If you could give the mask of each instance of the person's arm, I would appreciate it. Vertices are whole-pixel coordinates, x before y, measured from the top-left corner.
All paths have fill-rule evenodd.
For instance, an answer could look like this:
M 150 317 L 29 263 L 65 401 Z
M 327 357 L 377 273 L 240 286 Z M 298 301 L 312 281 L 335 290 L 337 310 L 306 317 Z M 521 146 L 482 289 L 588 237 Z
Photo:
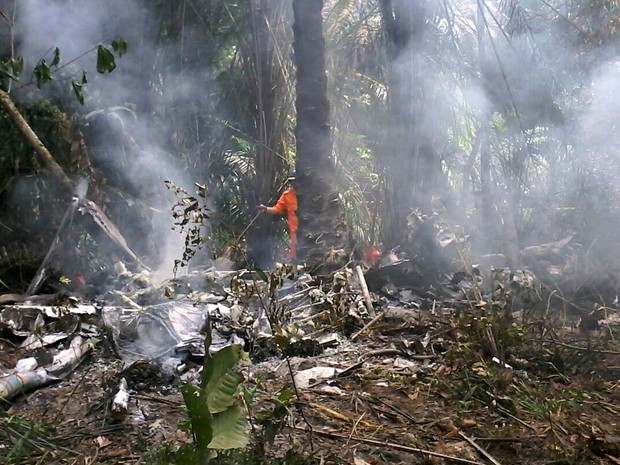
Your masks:
M 284 194 L 282 194 L 274 206 L 270 207 L 261 204 L 258 208 L 270 214 L 279 215 L 285 213 L 287 209 L 286 202 L 284 198 Z

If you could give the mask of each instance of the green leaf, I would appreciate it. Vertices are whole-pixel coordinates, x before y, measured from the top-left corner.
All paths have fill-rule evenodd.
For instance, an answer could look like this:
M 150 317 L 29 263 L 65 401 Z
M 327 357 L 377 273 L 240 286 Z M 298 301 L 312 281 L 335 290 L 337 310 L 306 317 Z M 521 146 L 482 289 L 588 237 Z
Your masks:
M 18 57 L 4 60 L 0 62 L 0 73 L 5 75 L 11 79 L 17 81 L 23 69 L 24 62 L 23 57 L 19 56 Z
M 281 391 L 277 397 L 277 401 L 284 403 L 289 403 L 293 397 L 293 392 L 291 389 L 287 388 Z
M 110 50 L 103 46 L 104 45 L 99 45 L 97 49 L 97 65 L 96 65 L 98 73 L 112 72 L 116 67 L 116 65 L 114 57 Z
M 81 105 L 84 105 L 83 84 L 75 80 L 72 80 L 71 83 L 76 98 Z
M 128 49 L 128 43 L 126 39 L 122 38 L 118 38 L 111 43 L 113 49 L 118 53 L 119 57 L 127 53 Z
M 209 411 L 213 414 L 221 412 L 225 410 L 236 402 L 236 396 L 238 387 L 245 378 L 233 369 L 241 358 L 242 348 L 238 345 L 232 345 L 224 348 L 215 353 L 206 364 L 202 380 L 203 384 L 202 388 L 207 394 Z
M 256 269 L 255 271 L 258 276 L 261 280 L 265 282 L 269 282 L 269 276 L 264 271 L 260 269 Z
M 54 51 L 54 57 L 50 65 L 51 66 L 58 66 L 58 65 L 60 62 L 60 51 L 58 47 L 56 47 Z
M 213 440 L 207 445 L 211 449 L 218 449 L 223 450 L 237 448 L 242 448 L 248 445 L 249 439 L 247 429 L 247 421 L 244 410 L 239 405 L 235 405 L 220 413 L 213 416 L 212 428 Z
M 191 422 L 197 451 L 201 450 L 206 450 L 208 445 L 211 443 L 213 436 L 212 424 L 213 418 L 208 408 L 206 393 L 196 386 L 191 384 L 185 384 L 181 389 Z
M 38 88 L 41 88 L 42 85 L 53 80 L 52 72 L 50 67 L 49 67 L 44 59 L 41 59 L 34 69 L 34 73 Z

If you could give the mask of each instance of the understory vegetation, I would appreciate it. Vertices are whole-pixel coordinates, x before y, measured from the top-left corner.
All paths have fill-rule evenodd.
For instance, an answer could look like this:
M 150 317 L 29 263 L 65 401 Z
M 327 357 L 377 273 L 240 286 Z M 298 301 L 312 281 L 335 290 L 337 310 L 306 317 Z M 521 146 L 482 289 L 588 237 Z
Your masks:
M 616 0 L 175 0 L 0 0 L 0 373 L 4 376 L 23 355 L 44 361 L 49 354 L 22 348 L 25 331 L 41 337 L 53 318 L 43 315 L 20 332 L 11 306 L 30 301 L 32 294 L 53 295 L 53 308 L 75 309 L 79 299 L 97 304 L 96 321 L 75 317 L 70 334 L 92 331 L 99 345 L 88 365 L 42 394 L 6 403 L 0 413 L 0 461 L 8 465 L 133 463 L 146 465 L 439 463 L 620 464 L 618 306 L 620 287 L 620 140 L 616 122 L 620 114 L 620 3 Z M 224 329 L 236 343 L 211 354 L 211 328 L 225 324 L 207 318 L 206 343 L 198 361 L 188 357 L 200 379 L 152 377 L 150 360 L 123 366 L 101 314 L 106 302 L 141 311 L 161 296 L 196 307 L 222 304 L 239 318 Z M 286 219 L 261 213 L 259 205 L 274 205 L 295 168 L 299 202 L 299 256 L 291 260 Z M 131 421 L 110 420 L 111 390 L 130 372 L 148 389 L 136 390 Z M 302 388 L 299 374 L 313 368 L 332 370 L 327 377 L 313 373 Z M 222 292 L 201 295 L 197 287 L 216 282 Z M 120 290 L 129 281 L 144 293 Z M 0 400 L 10 386 L 1 377 Z

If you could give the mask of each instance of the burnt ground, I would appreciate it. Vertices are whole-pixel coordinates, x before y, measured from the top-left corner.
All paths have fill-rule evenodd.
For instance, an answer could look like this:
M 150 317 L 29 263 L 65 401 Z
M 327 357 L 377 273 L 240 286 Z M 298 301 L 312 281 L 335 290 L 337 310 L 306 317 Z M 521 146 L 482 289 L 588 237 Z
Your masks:
M 360 334 L 356 334 L 370 318 L 356 319 L 334 306 L 315 318 L 316 327 L 329 328 L 337 342 L 313 348 L 311 353 L 265 356 L 264 350 L 252 365 L 241 366 L 255 442 L 248 454 L 236 454 L 227 463 L 353 463 L 358 464 L 408 463 L 533 464 L 620 464 L 620 314 L 613 308 L 602 309 L 593 324 L 586 324 L 586 317 L 554 308 L 510 310 L 505 301 L 423 300 L 405 306 L 392 306 Z M 181 382 L 147 362 L 137 362 L 124 370 L 104 336 L 89 357 L 65 380 L 21 396 L 3 406 L 0 433 L 0 464 L 173 464 L 172 451 L 191 440 L 183 425 L 188 423 L 179 389 Z M 128 415 L 120 420 L 112 417 L 109 404 L 122 375 L 132 391 Z M 25 355 L 8 336 L 0 339 L 0 365 L 11 366 Z M 325 378 L 316 373 L 303 380 L 298 375 L 316 367 L 337 369 Z M 252 352 L 258 354 L 260 345 L 257 341 Z

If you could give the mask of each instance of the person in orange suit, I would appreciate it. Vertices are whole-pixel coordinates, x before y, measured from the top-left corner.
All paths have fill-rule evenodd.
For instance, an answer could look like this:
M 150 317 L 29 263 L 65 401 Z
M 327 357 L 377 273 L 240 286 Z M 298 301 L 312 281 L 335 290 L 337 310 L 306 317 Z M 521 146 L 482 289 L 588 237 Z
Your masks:
M 295 172 L 291 171 L 287 179 L 287 187 L 281 195 L 275 205 L 270 207 L 262 204 L 258 207 L 259 210 L 270 214 L 277 215 L 287 214 L 287 219 L 291 243 L 290 254 L 293 259 L 295 259 L 297 255 L 297 240 L 298 220 L 296 212 L 298 207 L 297 196 L 294 185 L 295 177 Z

